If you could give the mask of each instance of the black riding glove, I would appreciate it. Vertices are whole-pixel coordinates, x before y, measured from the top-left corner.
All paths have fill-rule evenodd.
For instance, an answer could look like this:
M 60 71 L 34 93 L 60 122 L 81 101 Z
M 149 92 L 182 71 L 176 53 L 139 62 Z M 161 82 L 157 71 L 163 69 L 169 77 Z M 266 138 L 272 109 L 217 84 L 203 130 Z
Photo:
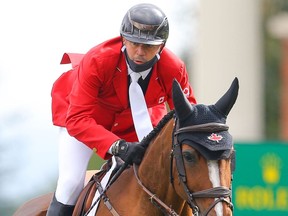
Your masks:
M 119 157 L 125 162 L 130 165 L 131 165 L 134 163 L 138 165 L 140 164 L 144 155 L 146 149 L 141 145 L 140 146 L 139 142 L 127 142 L 124 140 L 120 140 L 116 142 L 115 142 L 112 147 L 112 154 Z

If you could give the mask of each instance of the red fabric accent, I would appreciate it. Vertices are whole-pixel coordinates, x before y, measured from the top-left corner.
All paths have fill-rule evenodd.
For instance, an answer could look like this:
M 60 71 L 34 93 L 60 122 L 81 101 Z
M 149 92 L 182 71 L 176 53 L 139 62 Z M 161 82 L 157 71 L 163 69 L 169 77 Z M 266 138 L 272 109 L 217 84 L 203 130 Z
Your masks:
M 85 54 L 71 53 L 64 53 L 61 60 L 60 64 L 67 64 L 71 63 L 72 64 L 72 68 L 74 68 L 79 64 L 82 59 L 84 55 Z

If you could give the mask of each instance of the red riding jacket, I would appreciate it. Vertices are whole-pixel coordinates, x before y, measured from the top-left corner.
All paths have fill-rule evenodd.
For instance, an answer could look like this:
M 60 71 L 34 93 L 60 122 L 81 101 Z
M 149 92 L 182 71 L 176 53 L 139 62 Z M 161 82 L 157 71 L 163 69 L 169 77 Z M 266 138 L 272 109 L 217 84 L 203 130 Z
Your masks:
M 128 99 L 128 76 L 126 60 L 121 50 L 122 44 L 121 37 L 116 37 L 94 47 L 85 55 L 81 61 L 82 55 L 71 55 L 70 59 L 74 68 L 71 70 L 62 74 L 55 82 L 52 89 L 52 114 L 53 124 L 59 126 L 66 127 L 70 135 L 82 142 L 92 149 L 96 150 L 98 155 L 107 160 L 110 156 L 107 152 L 113 142 L 120 138 L 131 142 L 137 140 Z M 175 77 L 180 84 L 190 103 L 196 103 L 191 86 L 188 81 L 188 75 L 184 63 L 165 47 L 161 54 L 161 58 L 153 67 L 150 81 L 145 96 L 146 101 L 153 126 L 156 126 L 158 123 L 167 112 L 165 102 L 167 101 L 171 109 L 173 109 L 172 94 L 172 82 Z

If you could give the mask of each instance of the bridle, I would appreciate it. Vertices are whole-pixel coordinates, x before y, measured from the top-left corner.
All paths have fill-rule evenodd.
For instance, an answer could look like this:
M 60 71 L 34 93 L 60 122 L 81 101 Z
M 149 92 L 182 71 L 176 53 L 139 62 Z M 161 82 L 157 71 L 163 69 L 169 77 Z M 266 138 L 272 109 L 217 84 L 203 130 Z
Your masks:
M 219 123 L 209 123 L 197 125 L 190 126 L 179 128 L 179 124 L 176 118 L 172 140 L 171 162 L 170 165 L 170 181 L 174 187 L 174 179 L 172 174 L 173 164 L 173 159 L 175 158 L 176 165 L 178 176 L 180 180 L 184 190 L 187 196 L 187 202 L 193 212 L 193 216 L 198 216 L 200 211 L 200 210 L 196 203 L 195 198 L 215 198 L 215 200 L 202 216 L 208 215 L 208 214 L 214 207 L 214 206 L 220 202 L 226 202 L 233 212 L 233 205 L 231 201 L 232 200 L 231 189 L 226 187 L 221 186 L 195 192 L 190 191 L 187 185 L 187 181 L 185 169 L 182 154 L 182 144 L 178 142 L 178 135 L 182 133 L 191 132 L 214 132 L 227 131 L 229 127 L 225 124 Z
M 182 154 L 182 144 L 178 142 L 178 135 L 185 132 L 216 132 L 225 131 L 229 128 L 226 124 L 218 123 L 210 123 L 191 126 L 181 128 L 180 129 L 176 118 L 175 122 L 172 140 L 172 145 L 170 167 L 170 181 L 174 188 L 174 180 L 172 172 L 173 168 L 173 159 L 175 158 L 178 175 L 187 197 L 186 201 L 192 210 L 194 216 L 199 216 L 200 210 L 194 198 L 215 198 L 215 200 L 209 207 L 202 215 L 207 216 L 210 211 L 220 202 L 225 202 L 230 208 L 233 212 L 233 205 L 231 201 L 232 199 L 231 189 L 226 187 L 221 186 L 195 192 L 190 191 L 187 185 L 187 181 L 185 169 Z M 165 215 L 174 216 L 179 216 L 172 208 L 168 206 L 164 203 L 153 193 L 146 187 L 143 184 L 139 178 L 138 173 L 138 168 L 134 163 L 134 174 L 137 181 L 144 191 L 149 195 L 151 203 L 161 210 Z M 232 151 L 231 156 L 231 173 L 234 169 L 234 158 L 236 152 Z

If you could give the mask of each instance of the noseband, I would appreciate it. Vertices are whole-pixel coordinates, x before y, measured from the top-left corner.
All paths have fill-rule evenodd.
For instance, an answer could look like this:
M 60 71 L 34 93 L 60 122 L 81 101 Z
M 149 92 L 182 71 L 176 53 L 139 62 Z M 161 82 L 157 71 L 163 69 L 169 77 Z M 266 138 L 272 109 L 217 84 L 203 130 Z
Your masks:
M 174 131 L 172 139 L 171 163 L 170 166 L 170 180 L 173 186 L 174 179 L 172 174 L 173 162 L 173 158 L 175 158 L 177 171 L 178 171 L 178 175 L 183 187 L 188 199 L 187 200 L 188 204 L 192 210 L 194 216 L 199 216 L 200 210 L 196 203 L 195 198 L 215 198 L 215 200 L 202 216 L 208 215 L 208 214 L 214 207 L 214 206 L 220 202 L 226 202 L 233 212 L 233 205 L 231 201 L 232 200 L 231 195 L 231 189 L 221 186 L 195 192 L 192 193 L 189 189 L 187 185 L 187 181 L 185 169 L 182 154 L 182 144 L 178 142 L 178 135 L 182 133 L 191 132 L 214 132 L 227 131 L 229 127 L 225 124 L 219 123 L 209 123 L 198 125 L 189 126 L 181 128 L 179 128 L 179 124 L 176 118 L 175 122 Z

